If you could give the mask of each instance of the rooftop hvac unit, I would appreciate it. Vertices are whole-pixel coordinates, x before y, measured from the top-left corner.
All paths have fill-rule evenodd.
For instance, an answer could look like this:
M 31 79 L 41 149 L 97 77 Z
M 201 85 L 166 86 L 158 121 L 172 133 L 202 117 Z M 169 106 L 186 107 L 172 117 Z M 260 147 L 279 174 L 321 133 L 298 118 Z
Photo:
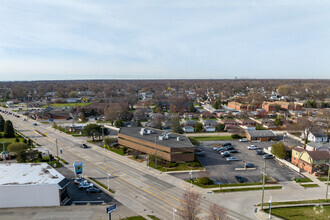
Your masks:
M 162 140 L 160 141 L 164 140 L 164 136 L 159 136 L 159 140 Z

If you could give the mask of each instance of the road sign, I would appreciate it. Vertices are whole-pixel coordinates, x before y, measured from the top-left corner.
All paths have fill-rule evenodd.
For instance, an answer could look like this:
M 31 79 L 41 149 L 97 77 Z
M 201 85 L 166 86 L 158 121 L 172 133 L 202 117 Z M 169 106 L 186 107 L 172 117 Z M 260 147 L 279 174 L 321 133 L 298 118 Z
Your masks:
M 107 213 L 109 214 L 114 211 L 116 210 L 116 204 L 114 204 L 108 207 L 107 208 Z
M 53 122 L 53 118 L 51 118 L 50 117 L 49 122 Z
M 83 162 L 75 162 L 74 164 L 75 172 L 76 176 L 78 174 L 82 174 L 83 172 Z
M 60 150 L 60 154 L 62 154 L 63 150 L 62 152 L 62 147 Z

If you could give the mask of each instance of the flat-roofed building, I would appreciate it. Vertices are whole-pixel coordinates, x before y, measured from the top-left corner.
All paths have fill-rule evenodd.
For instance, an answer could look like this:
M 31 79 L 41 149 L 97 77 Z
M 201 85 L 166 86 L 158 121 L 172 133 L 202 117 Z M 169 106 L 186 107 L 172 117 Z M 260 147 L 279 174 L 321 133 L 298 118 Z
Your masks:
M 193 145 L 187 137 L 183 135 L 173 133 L 169 133 L 162 130 L 152 129 L 147 128 L 143 127 L 135 127 L 127 128 L 129 127 L 124 127 L 119 130 L 118 135 L 118 144 L 150 155 L 155 155 L 157 152 L 157 157 L 171 162 L 177 162 L 194 161 L 194 151 L 195 149 Z
M 276 135 L 273 131 L 269 130 L 247 130 L 246 133 L 246 138 L 250 141 L 256 140 L 263 141 L 276 140 L 278 139 Z
M 60 206 L 62 202 L 68 198 L 66 187 L 70 182 L 62 175 L 46 163 L 8 163 L 6 164 L 0 164 L 0 208 L 19 207 L 29 207 L 52 206 Z

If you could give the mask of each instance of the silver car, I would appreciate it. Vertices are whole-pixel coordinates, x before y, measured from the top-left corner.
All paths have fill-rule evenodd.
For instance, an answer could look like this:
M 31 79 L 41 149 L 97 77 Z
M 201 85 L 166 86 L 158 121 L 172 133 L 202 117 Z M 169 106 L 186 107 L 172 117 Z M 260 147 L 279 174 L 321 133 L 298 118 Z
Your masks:
M 234 156 L 230 157 L 229 157 L 225 160 L 230 161 L 238 161 L 238 158 Z

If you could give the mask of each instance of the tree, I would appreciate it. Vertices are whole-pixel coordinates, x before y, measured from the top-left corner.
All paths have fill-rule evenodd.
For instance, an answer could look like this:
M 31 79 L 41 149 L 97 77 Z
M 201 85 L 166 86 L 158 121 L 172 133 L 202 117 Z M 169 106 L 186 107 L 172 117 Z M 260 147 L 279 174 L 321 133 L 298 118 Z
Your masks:
M 21 151 L 23 151 L 23 152 L 27 150 L 28 149 L 28 145 L 24 143 L 20 142 L 17 142 L 13 143 L 7 146 L 9 147 L 7 148 L 9 152 L 13 152 L 17 154 Z
M 225 129 L 225 125 L 223 124 L 218 124 L 216 127 L 216 131 L 218 132 L 226 130 Z
M 313 123 L 306 118 L 298 118 L 297 122 L 298 126 L 302 129 L 302 136 L 304 140 L 304 141 L 306 145 L 308 141 L 308 137 L 310 133 L 311 128 L 314 126 Z
M 272 144 L 271 153 L 277 157 L 281 159 L 285 159 L 287 154 L 286 151 L 285 147 L 283 142 L 279 142 L 279 143 L 276 142 Z
M 201 123 L 196 123 L 194 127 L 194 131 L 197 132 L 202 132 L 203 130 L 203 124 Z
M 209 212 L 210 210 L 210 216 L 208 216 L 208 220 L 227 220 L 229 219 L 227 215 L 227 212 L 225 208 L 220 206 L 216 204 L 211 205 L 213 206 L 210 206 Z
M 122 120 L 121 119 L 117 119 L 114 124 L 115 126 L 115 127 L 119 128 L 124 126 L 124 124 Z
M 200 194 L 197 193 L 192 191 L 193 190 L 190 190 L 183 194 L 183 196 L 181 202 L 181 209 L 178 211 L 178 215 L 184 220 L 196 220 L 198 219 L 197 215 L 200 213 L 200 209 L 199 207 L 201 199 Z
M 105 146 L 106 145 L 107 146 L 111 146 L 111 144 L 115 142 L 115 139 L 107 137 L 104 139 Z
M 194 112 L 197 110 L 195 109 L 193 101 L 190 101 L 189 112 L 193 113 Z
M 10 120 L 6 120 L 8 121 L 5 121 L 4 128 L 4 133 L 3 137 L 7 138 L 11 138 L 15 137 L 15 134 L 13 126 L 11 121 Z
M 83 136 L 87 136 L 92 137 L 93 143 L 94 141 L 94 139 L 97 135 L 100 139 L 100 137 L 102 133 L 102 127 L 100 125 L 94 124 L 89 124 L 83 128 L 82 133 Z
M 4 127 L 5 121 L 1 115 L 0 116 L 0 132 L 3 132 L 4 131 Z
M 274 124 L 275 122 L 275 125 L 279 126 L 283 125 L 283 123 L 281 119 L 280 118 L 276 118 Z
M 181 134 L 184 132 L 180 124 L 180 118 L 178 117 L 174 117 L 174 119 L 173 117 L 171 121 L 172 123 L 172 127 L 171 127 L 173 132 Z

